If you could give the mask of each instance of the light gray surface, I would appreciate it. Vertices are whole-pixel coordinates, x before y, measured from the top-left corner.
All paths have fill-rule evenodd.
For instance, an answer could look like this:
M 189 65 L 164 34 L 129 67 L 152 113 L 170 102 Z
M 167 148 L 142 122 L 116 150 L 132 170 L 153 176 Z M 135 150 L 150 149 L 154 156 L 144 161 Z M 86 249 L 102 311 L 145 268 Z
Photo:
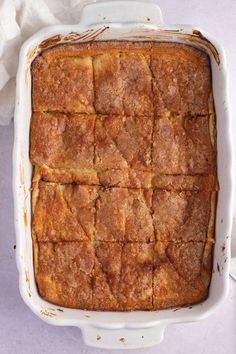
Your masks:
M 14 248 L 15 240 L 13 221 L 12 180 L 12 164 L 11 159 L 13 139 L 13 123 L 8 127 L 0 127 L 0 354 L 18 354 L 65 353 L 69 354 L 80 353 L 108 353 L 108 351 L 88 348 L 83 343 L 80 332 L 77 328 L 52 327 L 35 317 L 22 301 L 18 289 L 18 276 L 15 263 L 15 252 Z M 198 354 L 202 353 L 213 354 L 219 354 L 223 353 L 232 354 L 236 352 L 236 282 L 231 280 L 229 296 L 223 305 L 209 318 L 198 323 L 173 325 L 167 328 L 163 343 L 157 347 L 143 350 L 128 351 L 134 353 L 148 353 L 170 354 L 174 353 L 189 354 Z M 228 62 L 230 81 L 231 116 L 236 116 L 236 90 L 235 86 L 236 78 L 236 44 L 235 40 L 236 30 L 236 0 L 221 1 L 217 0 L 211 0 L 206 2 L 202 0 L 195 1 L 183 0 L 177 2 L 160 0 L 158 2 L 163 12 L 165 23 L 191 23 L 203 28 L 216 37 L 225 46 Z M 236 124 L 234 118 L 233 127 L 233 133 L 236 137 Z M 119 354 L 124 351 L 115 351 Z M 233 214 L 236 215 L 236 207 Z M 174 3 L 179 4 L 173 7 Z

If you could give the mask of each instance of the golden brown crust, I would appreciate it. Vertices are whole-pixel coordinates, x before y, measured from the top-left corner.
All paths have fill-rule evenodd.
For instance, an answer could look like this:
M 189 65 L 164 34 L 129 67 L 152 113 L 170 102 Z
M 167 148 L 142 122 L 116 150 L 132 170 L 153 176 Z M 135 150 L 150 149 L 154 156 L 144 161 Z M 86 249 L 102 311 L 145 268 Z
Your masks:
M 41 53 L 42 57 L 48 62 L 50 62 L 56 58 L 61 57 L 77 57 L 101 55 L 105 52 L 110 54 L 125 53 L 133 53 L 145 55 L 152 54 L 157 54 L 174 56 L 174 57 L 186 59 L 195 63 L 199 62 L 203 63 L 208 60 L 208 55 L 195 47 L 184 44 L 167 42 L 169 43 L 159 42 L 142 42 L 120 41 L 93 41 L 95 42 L 75 43 L 71 44 L 69 43 L 59 44 L 53 47 L 48 48 Z
M 158 115 L 159 115 L 167 111 L 185 116 L 186 114 L 197 115 L 209 114 L 209 103 L 211 91 L 211 73 L 209 63 L 209 59 L 207 55 L 199 51 L 195 56 L 189 48 L 181 48 L 178 50 L 175 46 L 175 50 L 167 45 L 166 48 L 158 51 L 151 55 L 151 71 L 153 75 L 153 87 L 155 110 Z
M 65 241 L 88 240 L 93 238 L 93 232 L 95 212 L 95 201 L 97 197 L 97 187 L 76 185 L 61 185 L 53 183 L 48 183 L 40 181 L 39 185 L 39 189 L 37 201 L 35 203 L 32 227 L 37 241 L 42 242 L 50 241 L 53 242 Z
M 95 108 L 97 113 L 104 114 L 114 114 L 118 115 L 123 113 L 122 97 L 123 87 L 123 83 L 121 78 L 119 74 L 120 70 L 120 65 L 119 54 L 109 55 L 111 54 L 104 54 L 95 56 L 93 60 L 94 70 L 94 79 L 95 101 Z
M 96 205 L 96 222 L 95 227 L 96 239 L 102 241 L 139 242 L 146 242 L 154 240 L 153 226 L 151 213 L 152 191 L 148 191 L 137 189 L 115 188 L 108 188 L 110 189 L 100 190 Z
M 143 54 L 128 53 L 126 54 L 111 54 L 107 53 L 105 54 L 95 56 L 93 61 L 94 65 L 94 72 L 95 106 L 96 112 L 102 114 L 114 115 L 143 116 L 148 116 L 153 113 L 152 84 L 152 78 L 149 66 L 150 62 L 150 57 Z
M 141 46 L 139 42 L 121 41 L 123 42 L 113 41 L 106 41 L 102 42 L 95 42 L 75 43 L 71 44 L 69 43 L 56 45 L 47 49 L 42 52 L 42 56 L 49 62 L 59 57 L 73 57 L 94 56 L 104 54 L 104 52 L 111 54 L 116 54 L 122 52 L 132 52 L 144 54 L 150 52 L 156 48 L 156 44 L 149 42 L 141 42 Z M 187 51 L 196 55 L 198 51 L 192 47 L 188 47 Z M 162 43 L 158 43 L 158 48 L 163 45 Z M 173 48 L 173 43 L 169 45 Z M 179 47 L 187 47 L 181 45 Z M 184 48 L 185 52 L 187 50 Z
M 181 241 L 185 242 L 190 241 L 206 241 L 208 226 L 211 210 L 210 199 L 211 201 L 211 192 L 205 191 L 173 191 L 155 190 L 153 196 L 153 203 L 152 207 L 154 211 L 153 217 L 155 233 L 157 240 L 172 241 Z
M 122 269 L 120 282 L 119 287 L 118 296 L 120 300 L 121 307 L 125 309 L 144 309 L 148 310 L 152 309 L 152 300 L 153 290 L 152 286 L 153 270 L 153 244 L 151 243 L 147 244 L 143 243 L 128 243 L 124 245 L 122 255 Z
M 98 171 L 97 175 L 99 180 L 99 185 L 106 187 L 110 187 L 133 188 L 140 188 L 149 189 L 152 187 L 152 183 L 153 173 L 146 171 L 142 171 L 131 169 L 127 169 L 123 170 L 119 169 L 108 169 L 99 171 Z
M 218 190 L 218 186 L 216 177 L 214 174 L 210 175 L 162 175 L 158 174 L 153 176 L 152 182 L 152 186 L 158 189 L 164 190 L 175 191 L 181 190 L 188 191 L 186 190 L 192 191 L 196 190 L 197 191 L 214 191 Z
M 153 129 L 153 118 L 147 117 L 100 116 L 75 114 L 67 115 L 60 113 L 34 113 L 32 119 L 30 157 L 33 162 L 42 165 L 57 168 L 110 169 L 133 170 L 146 172 L 151 171 L 164 174 L 213 174 L 215 170 L 215 150 L 212 145 L 209 130 L 209 120 L 207 116 L 190 118 L 186 118 L 171 115 L 156 119 Z
M 119 243 L 99 242 L 92 243 L 83 241 L 79 242 L 39 243 L 35 249 L 35 271 L 40 294 L 47 300 L 61 306 L 98 310 L 128 310 L 132 309 L 152 310 L 170 307 L 188 305 L 201 301 L 207 296 L 211 274 L 212 252 L 212 243 L 193 242 L 183 243 L 162 242 L 152 243 L 127 243 L 123 245 Z
M 199 50 L 186 45 L 166 43 L 142 43 L 122 42 L 95 42 L 90 44 L 59 45 L 47 50 L 35 59 L 32 66 L 33 86 L 33 110 L 55 110 L 85 113 L 93 113 L 95 108 L 97 113 L 106 114 L 148 115 L 154 110 L 159 114 L 167 110 L 179 114 L 209 114 L 211 94 L 211 75 L 208 56 Z
M 69 57 L 59 57 L 48 63 L 43 56 L 37 56 L 32 65 L 32 98 L 34 111 L 43 111 L 54 110 L 66 112 L 89 113 L 93 113 L 94 111 L 93 105 L 94 101 L 93 80 L 93 72 L 92 59 L 88 57 L 81 58 Z
M 94 251 L 92 245 L 87 242 L 46 243 L 44 242 L 39 244 L 38 257 L 38 263 L 36 277 L 40 295 L 47 300 L 57 305 L 69 307 L 78 307 L 86 309 L 92 309 L 92 274 L 94 266 Z
M 50 182 L 66 184 L 70 184 L 91 185 L 99 185 L 99 180 L 98 176 L 97 171 L 92 169 L 68 168 L 51 168 L 45 165 L 41 165 L 43 166 L 37 166 L 37 172 L 40 176 L 41 179 L 46 182 Z
M 46 182 L 51 182 L 65 184 L 96 185 L 106 187 L 134 188 L 147 189 L 157 189 L 173 191 L 185 191 L 189 190 L 204 191 L 217 191 L 219 187 L 218 186 L 216 175 L 163 175 L 154 173 L 150 171 L 142 171 L 131 169 L 108 169 L 104 170 L 94 169 L 84 169 L 62 168 L 58 169 L 49 167 L 45 165 L 39 166 L 37 165 L 35 169 L 37 177 L 34 177 L 38 180 L 42 180 Z
M 154 129 L 153 144 L 153 166 L 158 173 L 171 174 L 209 174 L 214 173 L 215 167 L 215 156 L 214 149 L 212 145 L 209 130 L 209 120 L 208 116 L 190 117 L 176 116 L 169 113 L 164 116 L 156 120 Z
M 96 310 L 152 310 L 195 303 L 203 300 L 207 295 L 211 275 L 217 190 L 216 163 L 216 129 L 209 60 L 208 55 L 197 49 L 183 44 L 144 42 L 92 42 L 75 44 L 61 44 L 44 51 L 32 63 L 32 117 L 30 143 L 30 158 L 34 165 L 32 185 L 32 231 L 35 274 L 40 295 L 47 300 L 62 306 Z
M 153 305 L 154 309 L 159 309 L 177 306 L 190 305 L 202 301 L 207 297 L 211 274 L 212 250 L 212 243 L 208 243 L 196 242 L 180 243 L 178 244 L 157 242 L 155 249 L 155 253 L 157 265 L 154 270 L 153 283 Z
M 58 169 L 49 167 L 45 165 L 41 166 L 37 166 L 37 171 L 38 177 L 44 181 L 48 182 L 52 182 L 66 184 L 71 184 L 69 183 L 84 185 L 97 185 L 105 187 L 137 188 L 151 189 L 152 185 L 153 173 L 145 171 L 141 171 L 130 169 L 120 170 L 122 169 L 110 169 L 104 170 L 90 169 L 62 168 Z
M 153 125 L 153 119 L 149 117 L 133 117 L 109 116 L 107 117 L 101 117 L 96 120 L 95 131 L 95 167 L 103 169 L 118 169 L 116 168 L 124 169 L 131 168 L 139 170 L 145 170 L 149 168 L 151 164 L 151 144 Z
M 202 241 L 213 238 L 214 232 L 215 198 L 215 192 L 203 191 L 171 191 L 158 189 L 154 190 L 119 188 L 111 188 L 105 189 L 95 186 L 65 184 L 67 185 L 51 183 L 41 181 L 37 188 L 37 198 L 33 199 L 34 208 L 33 225 L 33 231 L 38 241 L 64 241 L 85 240 L 94 238 L 101 241 L 140 242 L 154 241 L 154 233 L 157 240 L 182 241 Z
M 137 54 L 133 53 L 131 54 L 123 54 L 120 56 L 121 76 L 123 80 L 124 84 L 123 97 L 123 106 L 124 114 L 130 116 L 150 116 L 153 112 L 153 102 L 152 81 L 152 77 L 150 69 L 150 56 L 142 54 Z
M 214 191 L 211 193 L 210 208 L 210 212 L 208 224 L 207 239 L 210 240 L 214 241 L 215 237 L 215 229 L 216 215 L 217 197 L 217 193 L 218 192 Z
M 66 115 L 62 113 L 34 113 L 32 117 L 31 130 L 31 135 L 30 139 L 31 143 L 30 150 L 30 157 L 33 162 L 40 165 L 45 164 L 54 167 L 77 167 L 88 168 L 93 167 L 94 151 L 94 138 L 93 134 L 94 126 L 94 115 L 80 115 L 76 114 Z
M 120 309 L 119 300 L 117 296 L 119 289 L 119 285 L 120 277 L 122 266 L 121 258 L 122 252 L 122 244 L 114 242 L 110 243 L 106 242 L 97 242 L 94 244 L 95 256 L 94 278 L 93 289 L 93 308 L 96 310 L 116 310 Z
M 94 245 L 95 255 L 94 281 L 93 286 L 93 308 L 96 310 L 120 310 L 139 309 L 148 310 L 152 309 L 152 300 L 153 290 L 152 286 L 153 274 L 153 244 L 137 243 L 128 243 L 124 245 L 117 243 L 98 242 Z

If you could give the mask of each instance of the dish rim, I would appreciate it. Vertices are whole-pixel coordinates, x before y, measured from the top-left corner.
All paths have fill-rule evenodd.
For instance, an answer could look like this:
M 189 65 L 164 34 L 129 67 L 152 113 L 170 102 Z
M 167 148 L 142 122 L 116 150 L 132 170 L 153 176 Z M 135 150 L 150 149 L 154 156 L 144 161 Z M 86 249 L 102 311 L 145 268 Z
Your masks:
M 223 301 L 227 294 L 229 283 L 228 279 L 229 269 L 229 261 L 226 262 L 221 274 L 222 278 L 221 283 L 222 287 L 221 294 L 216 302 L 207 309 L 200 310 L 201 304 L 193 305 L 194 308 L 199 305 L 199 310 L 194 312 L 189 315 L 180 311 L 173 313 L 173 318 L 150 319 L 138 322 L 134 320 L 129 322 L 126 319 L 112 322 L 102 321 L 87 317 L 82 319 L 75 315 L 75 318 L 61 318 L 58 316 L 45 316 L 39 309 L 29 296 L 26 278 L 25 268 L 25 261 L 22 257 L 24 244 L 23 246 L 22 234 L 25 234 L 22 210 L 22 202 L 25 203 L 22 199 L 22 187 L 25 188 L 21 173 L 22 167 L 22 162 L 26 157 L 26 151 L 22 151 L 22 136 L 21 136 L 23 125 L 20 117 L 24 111 L 22 105 L 24 105 L 24 100 L 23 96 L 25 91 L 24 86 L 30 82 L 26 82 L 29 75 L 29 67 L 37 52 L 36 48 L 39 44 L 58 33 L 65 33 L 69 34 L 71 32 L 82 33 L 89 30 L 98 31 L 108 27 L 108 23 L 102 24 L 89 24 L 86 20 L 86 11 L 81 19 L 81 22 L 73 26 L 67 25 L 59 25 L 46 27 L 35 34 L 26 41 L 23 45 L 20 52 L 19 64 L 16 82 L 16 102 L 14 118 L 15 129 L 15 133 L 13 155 L 13 187 L 15 218 L 16 242 L 16 258 L 19 275 L 19 285 L 22 298 L 31 309 L 35 313 L 41 318 L 49 323 L 57 325 L 70 325 L 82 327 L 85 339 L 91 327 L 103 329 L 126 330 L 133 329 L 137 330 L 158 327 L 158 333 L 162 333 L 162 338 L 165 326 L 170 323 L 192 321 L 196 321 L 206 317 L 212 313 Z M 218 53 L 220 61 L 219 66 L 221 74 L 223 93 L 225 100 L 225 135 L 224 140 L 228 153 L 225 173 L 228 184 L 228 211 L 225 210 L 224 221 L 224 234 L 229 236 L 231 232 L 232 222 L 232 191 L 233 187 L 231 130 L 228 109 L 228 101 L 226 75 L 226 64 L 224 52 L 221 46 L 212 38 L 209 35 L 193 26 L 186 26 L 178 25 L 170 26 L 162 24 L 162 17 L 158 24 L 147 22 L 127 22 L 123 23 L 109 22 L 108 31 L 118 32 L 123 29 L 136 31 L 140 30 L 149 33 L 154 31 L 159 39 L 162 32 L 167 31 L 173 35 L 186 34 L 194 36 L 193 31 L 200 33 L 198 38 L 204 38 L 212 44 Z M 230 236 L 225 241 L 225 254 L 230 260 Z M 100 346 L 100 342 L 94 343 L 89 337 L 86 342 L 91 345 Z M 100 39 L 106 31 L 101 33 L 96 37 L 96 41 Z M 88 311 L 75 309 L 69 309 L 72 311 L 84 311 L 86 314 L 92 311 Z M 54 307 L 51 303 L 43 301 L 51 308 Z M 156 5 L 150 4 L 153 12 L 154 7 L 159 9 Z M 118 349 L 124 347 L 122 343 L 119 343 Z M 109 3 L 110 11 L 115 11 Z M 143 341 L 138 347 L 145 346 Z M 132 3 L 132 9 L 136 2 L 125 2 Z M 160 342 L 161 338 L 157 338 L 156 342 Z M 121 1 L 115 2 L 120 6 Z M 116 316 L 117 312 L 110 312 Z M 106 347 L 103 342 L 101 347 Z M 90 8 L 95 7 L 93 3 Z M 217 109 L 216 111 L 216 121 L 217 119 Z M 145 311 L 135 311 L 140 313 Z M 151 311 L 150 312 L 155 313 L 158 311 Z M 98 3 L 100 7 L 102 3 Z

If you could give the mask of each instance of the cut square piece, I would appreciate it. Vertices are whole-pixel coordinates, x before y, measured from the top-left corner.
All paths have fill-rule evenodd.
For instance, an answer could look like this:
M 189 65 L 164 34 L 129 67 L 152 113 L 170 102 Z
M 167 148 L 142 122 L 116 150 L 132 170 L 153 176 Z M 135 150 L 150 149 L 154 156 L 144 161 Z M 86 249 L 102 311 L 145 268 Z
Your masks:
M 56 110 L 58 111 L 84 113 L 93 113 L 94 109 L 93 105 L 94 101 L 93 74 L 93 70 L 92 59 L 89 57 L 66 57 L 66 55 L 54 58 L 53 53 L 52 56 L 47 55 L 47 61 L 43 55 L 36 58 L 32 65 L 32 88 L 33 110 L 38 111 Z
M 166 115 L 161 118 L 158 118 L 155 122 L 153 138 L 153 151 L 152 158 L 153 167 L 157 173 L 170 174 L 199 174 L 203 173 L 210 174 L 214 172 L 215 164 L 215 155 L 210 136 L 209 129 L 209 116 L 193 117 L 194 118 L 171 115 L 172 114 Z
M 93 133 L 95 117 L 92 115 L 84 115 L 74 114 L 68 115 L 61 113 L 34 113 L 32 118 L 31 131 L 30 157 L 33 162 L 40 165 L 44 164 L 55 168 L 59 167 L 72 168 L 89 168 L 93 167 L 94 151 L 94 137 Z
M 95 130 L 95 142 L 96 146 L 95 151 L 95 166 L 104 169 L 118 168 L 123 169 L 128 167 L 145 170 L 149 168 L 151 164 L 151 151 L 153 124 L 153 119 L 150 117 L 133 117 L 111 116 L 107 116 L 105 117 L 98 117 L 96 121 Z
M 131 243 L 123 245 L 117 243 L 97 242 L 95 246 L 95 253 L 96 255 L 93 294 L 93 304 L 95 309 L 106 310 L 152 309 L 152 284 L 153 262 L 153 244 Z
M 171 111 L 172 113 L 184 115 L 188 114 L 193 115 L 201 115 L 208 114 L 211 103 L 211 73 L 208 55 L 201 51 L 190 46 L 178 44 L 169 44 L 160 44 L 154 48 L 151 58 L 151 70 L 153 74 L 153 88 L 155 109 L 157 114 L 159 115 L 166 111 Z
M 180 191 L 176 192 L 172 191 L 155 190 L 153 196 L 153 218 L 155 233 L 157 240 L 174 241 L 206 241 L 211 209 L 211 192 L 203 191 Z
M 95 108 L 97 113 L 102 114 L 113 115 L 148 116 L 153 113 L 152 92 L 152 79 L 149 66 L 150 58 L 142 54 L 115 53 L 109 54 L 105 53 L 105 54 L 98 55 L 93 58 L 95 85 Z
M 96 240 L 104 241 L 135 242 L 148 242 L 154 240 L 153 226 L 151 212 L 152 190 L 137 190 L 122 188 L 108 188 L 110 189 L 100 190 L 96 205 L 97 206 L 96 213 L 96 223 L 95 228 L 96 236 Z
M 156 263 L 154 271 L 153 286 L 153 303 L 154 309 L 158 309 L 176 306 L 180 306 L 189 305 L 204 300 L 207 296 L 211 276 L 212 254 L 212 243 L 195 242 L 181 243 L 166 243 L 158 242 L 155 247 L 154 257 Z
M 97 195 L 97 187 L 76 185 L 63 185 L 51 183 L 41 182 L 40 181 L 37 199 L 34 201 L 35 205 L 33 212 L 33 233 L 38 241 L 51 241 L 55 242 L 62 241 L 88 240 L 93 238 L 94 228 L 95 202 Z
M 94 266 L 94 251 L 92 245 L 87 242 L 78 242 L 52 243 L 39 243 L 35 251 L 36 267 L 35 266 L 37 283 L 40 295 L 46 300 L 58 305 L 63 306 L 77 308 L 91 309 L 92 305 L 92 273 Z

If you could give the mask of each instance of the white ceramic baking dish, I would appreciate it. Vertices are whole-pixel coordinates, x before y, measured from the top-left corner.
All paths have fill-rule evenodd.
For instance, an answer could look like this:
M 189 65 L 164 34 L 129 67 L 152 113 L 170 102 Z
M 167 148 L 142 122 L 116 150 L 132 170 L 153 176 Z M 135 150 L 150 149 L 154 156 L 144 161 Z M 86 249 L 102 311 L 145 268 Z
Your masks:
M 163 23 L 159 7 L 151 3 L 128 1 L 113 1 L 86 5 L 83 10 L 78 25 L 71 26 L 67 25 L 47 27 L 34 35 L 23 44 L 20 55 L 16 86 L 15 127 L 15 136 L 13 158 L 14 169 L 13 182 L 17 251 L 17 263 L 20 277 L 19 284 L 22 297 L 31 310 L 41 318 L 51 324 L 66 326 L 76 326 L 81 329 L 85 342 L 90 346 L 109 348 L 138 348 L 152 346 L 161 342 L 165 328 L 168 324 L 186 321 L 196 321 L 210 315 L 224 299 L 227 293 L 230 255 L 230 240 L 232 213 L 232 155 L 227 97 L 226 74 L 226 66 L 224 53 L 220 45 L 203 31 L 187 25 L 178 25 L 170 26 Z M 92 40 L 125 40 L 142 41 L 147 40 L 179 42 L 189 44 L 206 51 L 210 55 L 213 80 L 213 90 L 217 117 L 218 175 L 220 187 L 217 210 L 216 225 L 216 241 L 214 255 L 213 275 L 208 299 L 201 303 L 188 308 L 182 308 L 177 311 L 172 309 L 147 312 L 143 311 L 125 312 L 97 312 L 74 309 L 61 308 L 45 301 L 38 294 L 34 277 L 31 232 L 31 195 L 30 191 L 32 167 L 29 158 L 29 133 L 31 114 L 31 74 L 30 70 L 31 62 L 40 50 L 54 44 L 61 42 L 82 42 Z

